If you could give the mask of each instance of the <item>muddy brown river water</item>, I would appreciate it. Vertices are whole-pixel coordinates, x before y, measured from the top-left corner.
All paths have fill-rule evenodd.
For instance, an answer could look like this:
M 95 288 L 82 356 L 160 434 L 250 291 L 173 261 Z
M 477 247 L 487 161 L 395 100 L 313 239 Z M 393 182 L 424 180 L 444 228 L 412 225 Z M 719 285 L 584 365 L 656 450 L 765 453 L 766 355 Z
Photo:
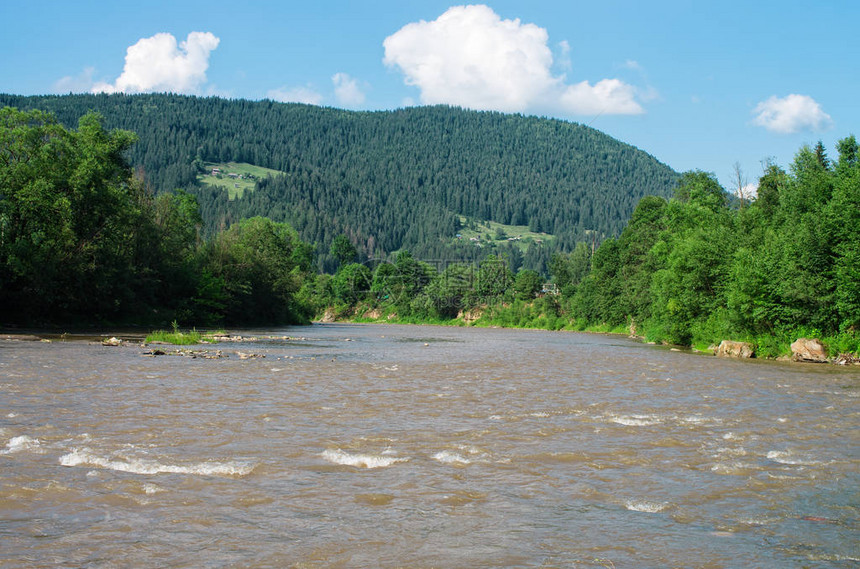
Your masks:
M 618 337 L 540 331 L 331 324 L 255 332 L 291 337 L 209 347 L 229 357 L 214 359 L 142 355 L 148 350 L 135 345 L 108 347 L 83 341 L 26 342 L 0 341 L 0 567 L 244 567 L 434 567 L 795 568 L 858 567 L 860 559 L 860 369 L 721 359 L 665 349 Z M 266 357 L 239 359 L 239 351 Z

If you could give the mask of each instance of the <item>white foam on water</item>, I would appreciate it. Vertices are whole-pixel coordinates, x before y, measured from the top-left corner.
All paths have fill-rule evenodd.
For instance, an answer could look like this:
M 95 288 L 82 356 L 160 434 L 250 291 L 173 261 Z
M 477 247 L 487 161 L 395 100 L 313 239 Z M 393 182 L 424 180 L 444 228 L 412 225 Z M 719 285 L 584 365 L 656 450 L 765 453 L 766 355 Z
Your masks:
M 27 435 L 20 435 L 10 439 L 6 446 L 6 449 L 0 450 L 0 454 L 10 454 L 30 450 L 34 450 L 39 449 L 40 443 L 38 439 L 31 438 Z
M 628 510 L 633 511 L 647 513 L 658 513 L 664 510 L 670 504 L 663 502 L 655 502 L 640 500 L 628 500 L 625 504 L 625 506 Z
M 432 458 L 440 462 L 448 464 L 469 464 L 473 461 L 457 453 L 445 450 L 437 453 L 432 456 Z
M 708 425 L 721 424 L 722 420 L 718 418 L 699 415 L 690 415 L 688 416 L 674 418 L 681 424 L 688 425 Z
M 769 451 L 766 455 L 768 459 L 781 464 L 796 466 L 814 466 L 828 464 L 833 461 L 825 462 L 812 459 L 808 457 L 800 457 L 796 456 L 790 451 Z
M 19 415 L 13 412 L 11 412 L 7 414 L 6 417 L 12 419 L 10 418 L 15 418 Z
M 648 426 L 658 424 L 662 421 L 658 417 L 651 415 L 612 415 L 607 418 L 610 422 L 627 426 Z
M 110 458 L 97 454 L 89 448 L 75 449 L 59 458 L 60 465 L 71 467 L 76 466 L 93 466 L 116 471 L 147 475 L 168 473 L 179 474 L 188 474 L 210 476 L 244 476 L 250 473 L 256 465 L 252 463 L 241 461 L 235 461 L 221 462 L 209 461 L 186 465 L 166 464 L 153 460 L 136 457 L 126 458 Z
M 710 470 L 718 474 L 729 475 L 739 475 L 744 474 L 749 470 L 750 466 L 738 461 L 732 461 L 730 462 L 720 462 L 713 465 Z
M 724 447 L 722 448 L 718 448 L 714 457 L 718 457 L 722 455 L 741 456 L 747 456 L 747 451 L 743 447 L 731 448 Z
M 165 491 L 164 489 L 154 484 L 150 483 L 147 483 L 143 485 L 144 494 L 150 495 Z
M 320 455 L 326 460 L 335 464 L 373 469 L 378 468 L 387 467 L 400 462 L 407 462 L 409 458 L 398 457 L 384 454 L 378 455 L 355 453 L 348 453 L 339 449 L 327 449 Z

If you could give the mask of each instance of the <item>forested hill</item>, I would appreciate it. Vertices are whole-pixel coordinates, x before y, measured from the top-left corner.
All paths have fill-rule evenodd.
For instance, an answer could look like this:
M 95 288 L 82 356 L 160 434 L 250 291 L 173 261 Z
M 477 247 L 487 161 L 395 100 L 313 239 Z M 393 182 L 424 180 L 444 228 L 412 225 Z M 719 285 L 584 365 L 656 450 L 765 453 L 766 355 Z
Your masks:
M 295 104 L 158 94 L 126 95 L 0 96 L 0 106 L 48 110 L 67 126 L 76 128 L 78 119 L 90 110 L 102 114 L 104 127 L 132 130 L 140 137 L 129 154 L 132 165 L 143 170 L 147 180 L 158 192 L 186 188 L 198 196 L 204 220 L 210 228 L 256 214 L 291 223 L 305 240 L 318 243 L 321 250 L 337 235 L 345 232 L 365 255 L 380 255 L 402 248 L 434 253 L 460 229 L 459 216 L 514 225 L 528 225 L 530 230 L 556 235 L 554 246 L 570 250 L 578 240 L 590 240 L 591 231 L 603 236 L 619 235 L 641 197 L 648 195 L 670 196 L 679 175 L 648 154 L 586 126 L 564 121 L 444 107 L 419 107 L 392 111 L 357 112 Z M 285 175 L 266 179 L 241 198 L 229 202 L 225 191 L 201 188 L 196 180 L 205 162 L 224 163 L 232 160 L 282 171 Z

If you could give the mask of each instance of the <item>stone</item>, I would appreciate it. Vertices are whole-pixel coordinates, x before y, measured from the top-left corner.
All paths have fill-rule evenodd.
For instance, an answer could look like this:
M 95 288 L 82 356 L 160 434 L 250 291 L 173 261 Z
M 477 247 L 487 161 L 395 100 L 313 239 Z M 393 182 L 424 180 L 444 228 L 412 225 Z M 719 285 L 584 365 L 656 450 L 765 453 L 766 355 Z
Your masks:
M 824 363 L 828 363 L 827 351 L 823 344 L 816 338 L 809 339 L 807 338 L 800 338 L 791 344 L 792 360 L 796 362 Z
M 752 345 L 746 342 L 723 340 L 717 348 L 716 347 L 715 355 L 723 357 L 748 358 L 753 358 L 754 352 Z

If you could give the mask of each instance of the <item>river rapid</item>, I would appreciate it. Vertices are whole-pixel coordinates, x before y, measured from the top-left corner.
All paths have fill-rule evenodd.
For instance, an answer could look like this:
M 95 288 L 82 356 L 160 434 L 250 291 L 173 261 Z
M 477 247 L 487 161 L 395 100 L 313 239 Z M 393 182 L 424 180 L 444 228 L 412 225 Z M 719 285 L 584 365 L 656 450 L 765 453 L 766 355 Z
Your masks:
M 112 348 L 84 341 L 25 342 L 0 340 L 0 567 L 272 567 L 518 567 L 711 568 L 858 567 L 860 560 L 860 369 L 723 359 L 645 345 L 626 338 L 561 332 L 410 326 L 326 324 L 255 332 L 260 340 L 195 347 L 228 356 L 217 359 L 144 355 L 149 349 L 133 344 Z M 266 356 L 240 360 L 239 352 Z

